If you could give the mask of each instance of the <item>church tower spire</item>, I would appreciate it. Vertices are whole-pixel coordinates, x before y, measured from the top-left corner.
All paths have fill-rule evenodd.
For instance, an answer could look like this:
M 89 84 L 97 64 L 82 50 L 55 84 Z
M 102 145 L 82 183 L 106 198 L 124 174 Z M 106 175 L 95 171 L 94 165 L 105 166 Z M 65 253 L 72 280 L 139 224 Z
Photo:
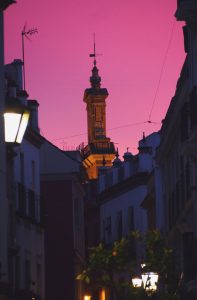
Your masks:
M 98 169 L 102 166 L 103 158 L 104 156 L 106 161 L 106 166 L 111 166 L 113 160 L 115 156 L 115 150 L 114 145 L 106 135 L 106 101 L 105 101 L 108 96 L 108 92 L 106 88 L 101 88 L 101 78 L 99 75 L 99 71 L 97 67 L 96 59 L 97 53 L 96 55 L 95 38 L 94 41 L 94 53 L 89 56 L 94 57 L 92 75 L 90 78 L 90 83 L 91 87 L 85 90 L 83 100 L 86 104 L 87 114 L 88 140 L 88 145 L 82 149 L 83 161 L 85 167 L 86 167 L 89 179 L 96 179 L 98 174 Z
M 91 143 L 98 139 L 102 139 L 106 137 L 106 103 L 105 101 L 108 96 L 108 92 L 106 88 L 101 88 L 101 78 L 99 75 L 99 71 L 96 65 L 96 61 L 94 59 L 94 66 L 92 70 L 92 76 L 90 77 L 90 81 L 91 87 L 85 90 L 84 95 L 83 101 L 87 104 L 87 114 L 88 136 L 88 143 Z
M 94 66 L 92 70 L 92 76 L 90 78 L 91 87 L 94 89 L 100 89 L 101 83 L 101 78 L 98 73 L 99 71 L 96 65 L 96 60 L 94 60 Z

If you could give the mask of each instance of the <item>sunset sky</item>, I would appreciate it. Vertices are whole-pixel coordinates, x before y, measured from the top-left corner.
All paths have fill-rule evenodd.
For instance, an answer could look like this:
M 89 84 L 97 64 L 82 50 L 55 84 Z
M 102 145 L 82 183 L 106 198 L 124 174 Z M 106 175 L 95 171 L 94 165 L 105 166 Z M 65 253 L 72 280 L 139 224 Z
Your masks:
M 97 64 L 102 81 L 102 87 L 108 88 L 109 96 L 107 100 L 107 134 L 119 149 L 121 154 L 125 153 L 127 146 L 132 153 L 136 153 L 139 139 L 144 131 L 146 135 L 159 129 L 171 99 L 175 92 L 176 84 L 185 56 L 183 46 L 182 23 L 176 21 L 174 15 L 176 8 L 176 0 L 82 0 L 17 0 L 17 4 L 10 6 L 5 13 L 5 62 L 10 63 L 16 58 L 22 58 L 21 41 L 21 32 L 25 24 L 27 29 L 38 28 L 38 33 L 30 37 L 31 41 L 25 39 L 26 89 L 31 99 L 36 99 L 39 103 L 39 125 L 42 135 L 62 149 L 69 150 L 76 148 L 82 142 L 87 143 L 87 131 L 86 108 L 83 98 L 84 90 L 89 87 L 89 79 L 92 67 L 92 59 L 88 56 L 93 50 L 93 35 L 95 31 L 97 53 L 103 54 L 97 57 Z M 149 116 L 151 121 L 157 123 L 147 123 Z

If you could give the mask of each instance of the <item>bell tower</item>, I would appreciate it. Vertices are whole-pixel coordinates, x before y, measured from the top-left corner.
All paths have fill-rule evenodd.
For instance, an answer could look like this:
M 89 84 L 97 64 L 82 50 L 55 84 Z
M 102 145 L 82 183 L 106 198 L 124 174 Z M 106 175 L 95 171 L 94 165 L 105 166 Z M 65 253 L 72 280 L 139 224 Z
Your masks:
M 85 90 L 83 100 L 86 104 L 87 116 L 88 138 L 88 145 L 84 147 L 81 151 L 83 159 L 83 163 L 86 168 L 89 179 L 96 179 L 98 175 L 98 169 L 103 166 L 108 167 L 112 166 L 112 161 L 115 156 L 115 150 L 114 145 L 106 135 L 106 99 L 108 96 L 108 92 L 106 88 L 101 88 L 101 78 L 99 75 L 99 71 L 97 67 L 96 60 L 95 41 L 94 43 L 94 54 L 90 54 L 90 57 L 94 57 L 92 73 L 90 80 L 91 87 Z
M 105 99 L 107 98 L 108 94 L 107 89 L 103 88 L 101 90 L 100 86 L 101 78 L 98 74 L 98 69 L 96 65 L 96 61 L 94 59 L 94 66 L 92 70 L 92 75 L 90 78 L 91 87 L 90 89 L 86 89 L 84 95 L 84 101 L 87 105 L 87 114 L 88 136 L 88 143 L 93 143 L 97 140 L 102 139 L 106 139 L 106 106 Z

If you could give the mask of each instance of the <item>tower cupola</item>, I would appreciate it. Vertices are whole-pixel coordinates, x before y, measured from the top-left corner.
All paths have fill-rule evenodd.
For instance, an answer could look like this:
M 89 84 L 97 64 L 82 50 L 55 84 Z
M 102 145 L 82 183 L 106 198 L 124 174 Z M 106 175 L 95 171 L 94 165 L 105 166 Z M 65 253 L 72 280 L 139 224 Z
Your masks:
M 113 161 L 113 166 L 116 167 L 120 166 L 122 163 L 122 162 L 119 157 L 119 153 L 118 148 L 117 148 L 115 156 L 115 159 Z
M 91 75 L 90 80 L 91 86 L 92 88 L 97 90 L 100 89 L 101 83 L 101 78 L 98 73 L 99 70 L 98 69 L 96 65 L 96 60 L 94 60 L 94 66 L 92 70 L 92 77 Z
M 133 156 L 131 152 L 129 152 L 129 148 L 127 146 L 127 150 L 124 154 L 123 157 L 125 162 L 129 161 L 133 159 Z

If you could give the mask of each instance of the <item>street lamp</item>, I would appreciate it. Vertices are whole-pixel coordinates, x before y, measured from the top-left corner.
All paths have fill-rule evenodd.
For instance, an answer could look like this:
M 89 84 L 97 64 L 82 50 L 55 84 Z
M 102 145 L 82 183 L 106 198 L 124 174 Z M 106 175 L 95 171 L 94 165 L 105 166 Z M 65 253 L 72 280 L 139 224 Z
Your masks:
M 5 142 L 9 143 L 13 143 L 20 144 L 22 141 L 25 131 L 27 127 L 30 114 L 30 112 L 27 108 L 27 107 L 23 105 L 16 99 L 13 99 L 7 103 L 6 104 L 6 109 L 4 113 L 4 124 L 5 138 Z
M 155 292 L 156 292 L 157 288 L 158 279 L 159 277 L 157 273 L 151 272 L 145 272 L 147 273 L 142 273 L 142 278 L 143 286 L 149 296 L 150 293 L 150 295 Z
M 159 277 L 159 275 L 157 273 L 153 272 L 146 272 L 141 274 L 141 278 L 139 277 L 133 277 L 132 279 L 132 283 L 134 287 L 134 288 L 138 288 L 142 286 L 142 282 L 143 283 L 143 287 L 149 296 L 153 294 L 157 289 L 157 285 Z
M 87 294 L 85 295 L 84 296 L 84 300 L 90 300 L 91 298 L 91 296 Z
M 143 286 L 142 285 L 142 279 L 138 277 L 133 277 L 132 279 L 132 283 L 135 288 Z

